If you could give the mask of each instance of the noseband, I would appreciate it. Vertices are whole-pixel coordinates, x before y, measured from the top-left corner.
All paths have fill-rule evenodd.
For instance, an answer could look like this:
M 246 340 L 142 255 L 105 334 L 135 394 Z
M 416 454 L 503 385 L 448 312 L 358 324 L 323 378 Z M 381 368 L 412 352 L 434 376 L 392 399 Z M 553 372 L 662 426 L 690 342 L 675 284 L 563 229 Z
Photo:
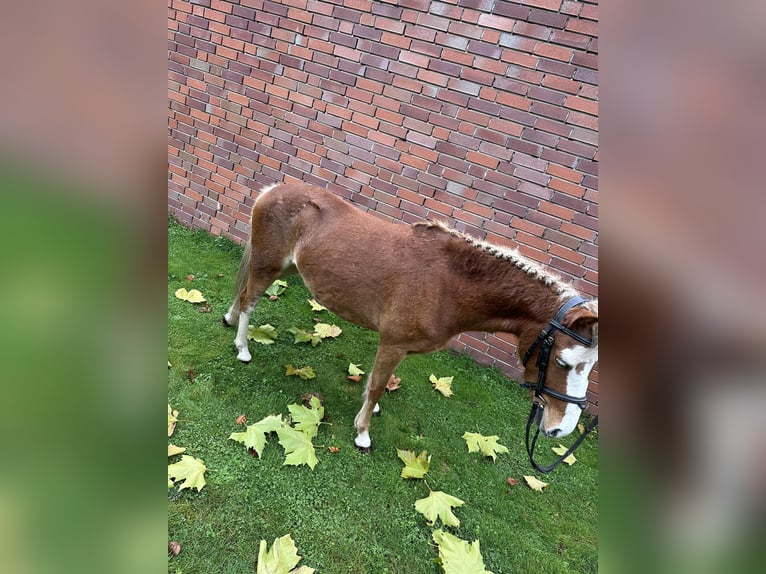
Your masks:
M 589 301 L 581 296 L 575 296 L 563 304 L 546 328 L 541 332 L 525 354 L 521 362 L 525 366 L 533 353 L 539 347 L 536 363 L 538 370 L 538 378 L 537 383 L 525 382 L 520 386 L 535 390 L 533 402 L 526 427 L 526 447 L 530 462 L 534 468 L 543 473 L 548 473 L 557 466 L 579 446 L 590 431 L 598 425 L 598 416 L 594 417 L 585 430 L 568 450 L 550 465 L 542 466 L 534 460 L 533 454 L 540 431 L 540 423 L 544 408 L 544 402 L 541 398 L 544 394 L 561 401 L 578 405 L 583 410 L 587 403 L 587 397 L 576 397 L 555 391 L 545 386 L 548 364 L 554 341 L 554 331 L 559 331 L 571 337 L 577 341 L 589 347 L 593 346 L 593 340 L 585 337 L 568 328 L 561 323 L 565 315 L 571 308 Z M 533 424 L 537 427 L 530 443 L 530 430 Z

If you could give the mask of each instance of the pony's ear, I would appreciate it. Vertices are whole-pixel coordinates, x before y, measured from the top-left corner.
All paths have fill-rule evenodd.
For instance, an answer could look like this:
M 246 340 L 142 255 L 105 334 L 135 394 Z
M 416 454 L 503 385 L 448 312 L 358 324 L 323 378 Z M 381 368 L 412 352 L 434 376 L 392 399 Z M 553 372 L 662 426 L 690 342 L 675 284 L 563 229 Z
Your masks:
M 594 347 L 598 345 L 598 300 L 579 305 L 574 307 L 567 312 L 562 322 L 567 327 L 592 339 Z

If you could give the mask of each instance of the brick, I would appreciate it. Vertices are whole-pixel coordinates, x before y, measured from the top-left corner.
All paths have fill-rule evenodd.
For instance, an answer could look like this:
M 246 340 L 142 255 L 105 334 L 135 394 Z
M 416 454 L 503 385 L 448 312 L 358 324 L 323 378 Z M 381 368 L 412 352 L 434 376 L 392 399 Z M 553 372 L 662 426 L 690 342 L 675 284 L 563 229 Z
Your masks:
M 568 168 L 554 164 L 549 164 L 546 172 L 553 176 L 576 183 L 580 183 L 583 178 L 583 174 Z
M 583 239 L 587 241 L 593 241 L 596 236 L 596 232 L 590 229 L 585 228 L 579 225 L 573 223 L 563 222 L 560 228 L 561 232 Z
M 586 49 L 590 42 L 590 37 L 576 33 L 571 32 L 564 30 L 553 30 L 551 35 L 549 41 L 555 44 L 560 44 L 582 50 Z
M 585 19 L 577 19 L 573 18 L 568 20 L 566 26 L 566 30 L 576 33 L 594 37 L 598 36 L 598 24 L 596 21 Z
M 563 0 L 525 0 L 525 4 L 536 7 L 557 12 L 560 8 Z
M 564 105 L 568 98 L 565 94 L 561 94 L 560 92 L 537 86 L 533 86 L 528 89 L 527 96 L 528 98 L 539 100 L 558 106 Z
M 572 250 L 577 249 L 582 244 L 582 240 L 553 229 L 546 229 L 543 233 L 543 237 L 548 240 L 554 245 L 566 247 Z
M 473 40 L 468 43 L 467 52 L 496 59 L 500 57 L 502 53 L 502 49 L 497 45 L 475 40 Z
M 571 221 L 575 213 L 574 210 L 563 207 L 550 202 L 542 201 L 539 207 L 540 211 L 566 221 Z
M 517 35 L 525 36 L 544 41 L 548 41 L 552 34 L 552 30 L 545 26 L 524 22 L 516 22 L 513 28 L 513 33 Z
M 516 21 L 512 19 L 492 14 L 483 14 L 479 16 L 478 23 L 481 26 L 485 26 L 504 31 L 512 30 Z
M 548 185 L 552 189 L 577 198 L 582 198 L 585 192 L 585 188 L 568 181 L 558 179 L 554 177 L 550 181 Z
M 499 163 L 497 159 L 484 154 L 473 151 L 469 151 L 466 155 L 466 159 L 470 162 L 487 167 L 491 169 L 496 169 Z
M 529 22 L 542 25 L 546 27 L 562 29 L 566 26 L 569 19 L 567 15 L 551 11 L 531 8 L 527 19 Z

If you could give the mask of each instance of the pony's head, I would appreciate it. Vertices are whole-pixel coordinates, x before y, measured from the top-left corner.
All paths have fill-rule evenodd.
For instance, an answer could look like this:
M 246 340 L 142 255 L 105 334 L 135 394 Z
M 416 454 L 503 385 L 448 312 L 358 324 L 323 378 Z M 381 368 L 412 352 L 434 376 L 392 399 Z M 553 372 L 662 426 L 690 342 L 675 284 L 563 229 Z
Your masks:
M 575 428 L 586 402 L 589 375 L 598 358 L 598 301 L 574 302 L 570 308 L 562 307 L 563 317 L 553 319 L 543 331 L 533 330 L 522 334 L 519 340 L 519 349 L 527 352 L 524 358 L 525 368 L 525 384 L 533 395 L 533 399 L 543 407 L 539 424 L 541 432 L 550 437 L 562 437 L 571 433 Z

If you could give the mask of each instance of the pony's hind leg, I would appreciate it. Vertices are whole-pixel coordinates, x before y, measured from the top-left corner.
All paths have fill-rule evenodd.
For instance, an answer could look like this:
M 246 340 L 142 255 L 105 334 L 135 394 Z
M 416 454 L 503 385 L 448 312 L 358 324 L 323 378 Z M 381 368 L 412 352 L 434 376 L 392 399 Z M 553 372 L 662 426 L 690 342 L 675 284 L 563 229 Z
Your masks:
M 267 275 L 259 275 L 253 272 L 247 284 L 247 287 L 241 292 L 237 302 L 239 308 L 237 333 L 234 341 L 237 352 L 237 358 L 241 361 L 246 363 L 250 361 L 252 357 L 248 347 L 247 337 L 250 317 L 253 310 L 268 287 L 272 284 L 275 279 L 279 277 L 279 272 L 270 273 Z
M 253 252 L 252 239 L 246 243 L 242 259 L 237 276 L 237 285 L 234 299 L 228 311 L 223 317 L 224 325 L 231 326 L 237 325 L 237 331 L 234 343 L 237 350 L 237 358 L 243 362 L 249 362 L 252 357 L 248 348 L 247 338 L 249 322 L 252 311 L 268 287 L 281 275 L 285 265 L 285 258 L 278 253 L 274 254 L 265 249 L 258 249 L 256 258 L 252 256 Z
M 222 321 L 225 326 L 233 326 L 239 322 L 240 312 L 240 301 L 242 292 L 246 289 L 250 274 L 250 263 L 252 251 L 251 239 L 249 237 L 244 246 L 243 254 L 237 274 L 235 291 L 233 301 L 227 313 L 223 316 Z
M 361 409 L 355 418 L 355 425 L 357 432 L 357 436 L 354 441 L 356 446 L 363 451 L 368 451 L 371 447 L 371 440 L 369 434 L 370 421 L 372 414 L 379 411 L 378 402 L 384 393 L 386 385 L 394 370 L 407 353 L 398 348 L 386 346 L 381 344 L 378 349 L 373 369 L 369 376 L 364 396 L 364 402 Z

